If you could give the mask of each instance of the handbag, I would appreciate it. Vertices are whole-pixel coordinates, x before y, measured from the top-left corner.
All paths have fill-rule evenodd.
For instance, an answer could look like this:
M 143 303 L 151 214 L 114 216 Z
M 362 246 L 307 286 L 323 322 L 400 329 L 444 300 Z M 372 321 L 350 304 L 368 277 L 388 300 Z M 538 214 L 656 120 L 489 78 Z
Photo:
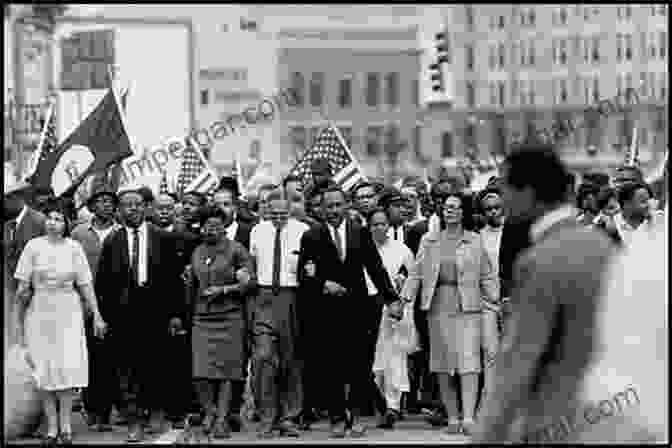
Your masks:
M 393 339 L 393 343 L 403 352 L 407 354 L 413 353 L 419 350 L 417 329 L 416 329 L 413 317 L 413 307 L 412 303 L 405 303 L 403 310 L 403 315 L 401 320 L 394 324 Z

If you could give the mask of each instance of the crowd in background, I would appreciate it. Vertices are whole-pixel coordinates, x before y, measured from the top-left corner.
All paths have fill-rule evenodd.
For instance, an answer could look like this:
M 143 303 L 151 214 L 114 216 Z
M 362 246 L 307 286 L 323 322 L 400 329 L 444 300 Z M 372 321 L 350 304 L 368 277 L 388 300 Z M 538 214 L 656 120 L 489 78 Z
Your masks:
M 310 181 L 288 177 L 278 185 L 263 185 L 254 194 L 242 199 L 236 178 L 224 177 L 210 196 L 195 192 L 154 194 L 148 187 L 123 192 L 96 190 L 81 211 L 47 191 L 23 186 L 5 190 L 6 281 L 10 282 L 17 328 L 9 340 L 27 348 L 33 359 L 37 388 L 46 391 L 42 419 L 47 421 L 46 442 L 72 442 L 71 411 L 79 390 L 91 430 L 108 431 L 113 423 L 129 425 L 128 442 L 142 441 L 146 432 L 164 432 L 168 426 L 199 426 L 213 438 L 229 438 L 232 432 L 244 430 L 244 415 L 257 422 L 259 437 L 297 437 L 322 418 L 329 419 L 331 437 L 361 437 L 367 433 L 360 416 L 378 415 L 378 427 L 391 429 L 409 414 L 424 413 L 428 423 L 452 434 L 473 434 L 483 420 L 484 441 L 503 435 L 490 422 L 493 401 L 506 402 L 495 366 L 522 281 L 515 267 L 520 255 L 535 245 L 536 202 L 557 205 L 581 227 L 593 229 L 615 252 L 639 243 L 637 239 L 662 223 L 667 187 L 646 184 L 638 167 L 621 167 L 612 175 L 596 171 L 578 177 L 551 165 L 548 172 L 531 159 L 516 159 L 515 153 L 507 159 L 502 177 L 493 177 L 483 191 L 471 192 L 461 177 L 442 174 L 431 183 L 419 177 L 406 177 L 396 187 L 372 181 L 362 182 L 346 193 L 333 183 L 327 161 L 315 162 Z M 533 191 L 527 200 L 520 191 Z

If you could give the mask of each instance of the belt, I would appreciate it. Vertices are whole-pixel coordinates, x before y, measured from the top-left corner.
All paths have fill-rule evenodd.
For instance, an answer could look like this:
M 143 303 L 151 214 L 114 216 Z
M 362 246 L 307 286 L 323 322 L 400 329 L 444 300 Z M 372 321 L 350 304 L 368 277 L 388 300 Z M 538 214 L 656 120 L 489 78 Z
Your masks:
M 459 284 L 456 280 L 455 282 L 440 282 L 436 285 L 439 286 L 459 286 Z

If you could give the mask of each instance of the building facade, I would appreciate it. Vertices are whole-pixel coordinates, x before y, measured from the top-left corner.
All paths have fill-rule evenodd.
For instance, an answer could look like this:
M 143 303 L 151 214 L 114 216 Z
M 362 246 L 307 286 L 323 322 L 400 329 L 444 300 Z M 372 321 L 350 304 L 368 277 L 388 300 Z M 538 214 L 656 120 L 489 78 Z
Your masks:
M 658 158 L 668 141 L 667 109 L 668 99 L 667 46 L 668 10 L 666 5 L 454 5 L 446 18 L 451 54 L 451 68 L 455 84 L 453 101 L 430 104 L 427 113 L 425 136 L 429 143 L 428 151 L 439 157 L 458 155 L 475 144 L 482 154 L 502 151 L 508 143 L 521 139 L 536 129 L 548 128 L 554 120 L 570 118 L 585 125 L 559 144 L 568 162 L 576 168 L 599 165 L 609 166 L 622 162 L 624 149 L 630 143 L 633 127 L 637 126 L 642 162 L 646 163 Z M 636 89 L 640 104 L 597 121 L 585 111 L 600 101 L 622 95 L 629 88 Z M 590 146 L 595 147 L 597 153 L 593 157 L 584 150 Z

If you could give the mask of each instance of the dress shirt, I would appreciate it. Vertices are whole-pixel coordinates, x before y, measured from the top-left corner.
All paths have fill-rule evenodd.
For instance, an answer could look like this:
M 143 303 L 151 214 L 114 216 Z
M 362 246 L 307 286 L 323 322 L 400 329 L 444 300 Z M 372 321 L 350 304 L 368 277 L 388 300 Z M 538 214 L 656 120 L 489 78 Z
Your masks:
M 147 237 L 148 229 L 147 223 L 145 220 L 138 229 L 139 233 L 138 235 L 140 239 L 139 244 L 138 271 L 138 280 L 140 285 L 144 285 L 147 281 Z M 129 261 L 133 260 L 133 247 L 134 229 L 126 226 L 129 254 Z
M 341 255 L 343 260 L 345 260 L 347 254 L 346 241 L 346 220 L 343 220 L 339 227 L 336 229 L 332 226 L 328 225 L 331 237 L 336 246 L 336 238 L 335 229 L 337 232 L 341 242 L 340 246 L 342 251 Z
M 234 220 L 226 229 L 226 234 L 228 239 L 232 241 L 234 241 L 238 228 L 238 222 Z
M 629 224 L 623 217 L 622 213 L 618 213 L 614 218 L 617 230 L 622 240 L 625 247 L 630 247 L 634 239 L 638 238 L 642 236 L 647 236 L 647 234 L 653 230 L 655 221 L 654 216 L 652 216 L 646 219 L 636 228 Z
M 487 224 L 481 231 L 482 240 L 486 251 L 490 259 L 492 266 L 498 276 L 499 266 L 499 252 L 501 244 L 501 240 L 503 225 L 497 227 L 493 227 Z
M 540 238 L 545 231 L 558 222 L 564 219 L 572 217 L 576 217 L 576 208 L 570 205 L 563 205 L 545 214 L 536 220 L 530 227 L 530 233 L 531 239 L 534 243 Z
M 440 230 L 440 220 L 439 216 L 435 213 L 434 213 L 429 217 L 428 222 L 428 233 L 439 232 Z
M 275 235 L 276 229 L 271 221 L 263 221 L 254 226 L 250 235 L 250 252 L 256 261 L 257 279 L 260 286 L 271 286 L 273 281 L 273 262 Z M 281 256 L 280 287 L 294 287 L 298 285 L 297 279 L 298 255 L 302 235 L 310 227 L 294 218 L 289 218 L 286 224 L 281 231 Z
M 394 279 L 403 265 L 409 272 L 414 259 L 411 250 L 402 242 L 388 237 L 384 244 L 377 247 L 383 265 L 391 281 L 392 285 L 396 285 Z M 368 275 L 367 274 L 365 277 L 369 294 L 373 295 L 369 292 L 376 289 Z
M 401 242 L 403 243 L 405 240 L 405 230 L 403 225 L 401 225 L 396 228 L 396 233 L 395 230 L 391 225 L 389 228 L 387 234 L 388 237 Z

